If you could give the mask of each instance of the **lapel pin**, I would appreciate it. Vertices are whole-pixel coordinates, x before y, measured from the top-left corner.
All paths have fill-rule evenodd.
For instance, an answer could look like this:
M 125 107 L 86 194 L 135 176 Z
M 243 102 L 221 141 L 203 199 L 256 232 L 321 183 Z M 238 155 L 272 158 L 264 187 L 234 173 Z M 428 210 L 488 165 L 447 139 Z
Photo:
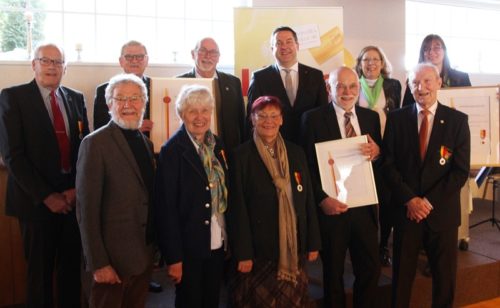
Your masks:
M 444 124 L 444 120 L 440 120 L 440 123 L 443 124 Z
M 297 184 L 297 190 L 298 192 L 302 192 L 303 190 L 303 186 L 301 184 L 301 174 L 298 172 L 294 172 L 295 179 Z

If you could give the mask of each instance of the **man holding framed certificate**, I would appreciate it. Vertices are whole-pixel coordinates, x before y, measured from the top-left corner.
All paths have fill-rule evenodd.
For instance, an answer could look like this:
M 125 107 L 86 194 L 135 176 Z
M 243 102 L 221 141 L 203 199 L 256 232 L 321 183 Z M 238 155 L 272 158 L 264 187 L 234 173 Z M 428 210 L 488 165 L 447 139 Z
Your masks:
M 380 153 L 379 145 L 381 140 L 379 115 L 375 112 L 355 105 L 358 99 L 360 90 L 359 79 L 355 71 L 346 67 L 341 67 L 330 74 L 329 82 L 331 103 L 305 113 L 302 118 L 301 129 L 302 140 L 309 162 L 315 198 L 321 209 L 318 213 L 323 249 L 320 253 L 323 265 L 324 307 L 346 307 L 346 300 L 343 281 L 344 264 L 347 249 L 349 249 L 355 276 L 353 292 L 353 307 L 368 307 L 373 303 L 376 291 L 380 270 L 378 251 L 377 212 L 376 204 L 368 204 L 351 208 L 345 203 L 325 192 L 321 183 L 315 145 L 321 142 L 349 138 L 356 136 L 366 135 L 368 142 L 362 144 L 359 148 L 362 154 L 372 161 L 376 161 Z

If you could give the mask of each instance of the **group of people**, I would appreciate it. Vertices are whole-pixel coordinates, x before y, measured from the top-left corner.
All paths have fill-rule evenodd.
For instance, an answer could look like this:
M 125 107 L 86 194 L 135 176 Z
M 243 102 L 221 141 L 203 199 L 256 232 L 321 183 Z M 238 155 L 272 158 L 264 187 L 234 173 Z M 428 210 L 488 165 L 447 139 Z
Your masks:
M 353 289 L 353 307 L 371 307 L 376 301 L 380 266 L 394 264 L 392 307 L 408 307 L 419 249 L 424 248 L 429 258 L 433 282 L 433 307 L 452 307 L 455 289 L 457 229 L 460 222 L 460 189 L 469 175 L 470 139 L 466 115 L 438 103 L 437 92 L 442 86 L 454 86 L 457 81 L 470 83 L 463 73 L 451 70 L 442 38 L 434 35 L 422 42 L 421 63 L 409 74 L 408 87 L 414 102 L 400 108 L 401 84 L 390 77 L 391 65 L 382 50 L 374 45 L 362 49 L 355 68 L 341 67 L 332 72 L 326 84 L 321 71 L 298 62 L 298 38 L 293 28 L 282 26 L 272 32 L 270 44 L 276 63 L 254 72 L 248 92 L 246 114 L 239 78 L 216 69 L 221 51 L 213 38 L 202 38 L 192 51 L 194 69 L 178 78 L 215 78 L 214 95 L 206 86 L 184 86 L 174 105 L 182 126 L 160 149 L 154 149 L 147 135 L 154 124 L 149 118 L 149 78 L 144 75 L 148 59 L 146 47 L 135 40 L 123 45 L 119 61 L 124 72 L 97 87 L 94 108 L 94 131 L 90 134 L 83 94 L 60 85 L 65 69 L 64 52 L 55 44 L 38 45 L 32 63 L 35 78 L 30 83 L 3 89 L 0 95 L 0 152 L 9 171 L 6 212 L 19 219 L 28 268 L 27 307 L 80 307 L 80 264 L 93 276 L 84 304 L 93 307 L 144 307 L 151 278 L 154 248 L 159 247 L 168 275 L 176 286 L 175 307 L 218 307 L 221 284 L 226 280 L 230 307 L 309 307 L 307 262 L 322 257 L 324 307 L 345 307 L 344 264 L 348 249 L 355 277 Z M 314 143 L 366 135 L 368 140 L 359 150 L 373 165 L 380 203 L 352 208 L 322 190 Z M 389 258 L 388 237 L 394 226 L 394 259 Z M 210 131 L 212 114 L 216 114 L 218 136 Z M 57 298 L 52 297 L 55 270 Z

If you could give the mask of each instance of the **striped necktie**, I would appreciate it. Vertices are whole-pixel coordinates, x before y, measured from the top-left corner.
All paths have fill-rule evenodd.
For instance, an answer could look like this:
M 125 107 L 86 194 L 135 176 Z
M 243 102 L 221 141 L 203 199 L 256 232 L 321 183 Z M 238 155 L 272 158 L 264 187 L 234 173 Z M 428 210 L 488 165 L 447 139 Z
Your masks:
M 352 125 L 351 120 L 352 112 L 345 112 L 344 115 L 344 122 L 346 138 L 355 137 L 356 135 L 356 133 L 353 126 Z

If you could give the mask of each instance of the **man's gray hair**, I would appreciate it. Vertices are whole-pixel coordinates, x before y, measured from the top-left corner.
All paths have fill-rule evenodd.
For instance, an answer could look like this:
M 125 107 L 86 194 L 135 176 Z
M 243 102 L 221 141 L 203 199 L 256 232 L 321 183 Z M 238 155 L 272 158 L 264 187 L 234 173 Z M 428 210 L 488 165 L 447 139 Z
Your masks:
M 63 62 L 65 62 L 65 55 L 64 50 L 62 47 L 55 43 L 49 42 L 43 42 L 39 44 L 38 44 L 34 50 L 33 55 L 33 60 L 39 58 L 39 53 L 41 49 L 48 47 L 53 47 L 59 50 L 60 54 L 61 52 Z
M 410 88 L 417 73 L 426 68 L 430 68 L 435 72 L 436 78 L 440 78 L 440 73 L 438 69 L 434 64 L 428 62 L 424 62 L 416 65 L 409 73 L 408 81 L 410 86 Z
M 118 85 L 123 84 L 134 84 L 140 87 L 141 91 L 141 95 L 145 103 L 148 101 L 147 89 L 145 84 L 142 79 L 133 74 L 119 74 L 112 77 L 109 82 L 105 90 L 105 95 L 106 103 L 109 107 L 112 102 L 112 98 L 114 90 Z
M 148 54 L 146 47 L 141 42 L 134 40 L 130 40 L 123 45 L 121 49 L 121 56 L 124 56 L 124 52 L 127 47 L 134 46 L 139 46 L 143 48 L 146 55 Z

